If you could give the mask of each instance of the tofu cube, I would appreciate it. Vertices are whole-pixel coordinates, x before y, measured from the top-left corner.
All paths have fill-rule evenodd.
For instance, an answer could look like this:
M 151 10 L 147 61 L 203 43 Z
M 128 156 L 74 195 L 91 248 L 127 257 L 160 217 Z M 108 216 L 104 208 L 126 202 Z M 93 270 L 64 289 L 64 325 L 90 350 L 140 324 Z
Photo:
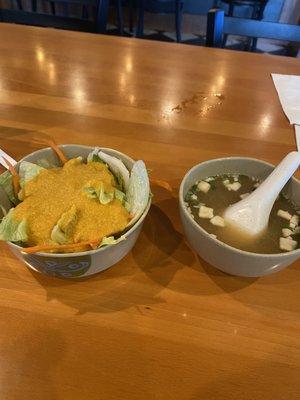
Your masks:
M 198 199 L 197 196 L 198 195 L 192 194 L 191 197 L 192 200 L 197 200 Z
M 291 235 L 299 234 L 300 232 L 300 227 L 296 227 L 293 231 Z
M 294 233 L 289 229 L 287 228 L 283 228 L 282 231 L 282 236 L 286 238 L 287 237 L 288 237 Z
M 214 216 L 211 220 L 210 218 L 210 223 L 211 223 L 216 226 L 221 227 L 225 227 L 225 222 L 223 218 L 219 216 Z
M 226 188 L 230 191 L 238 191 L 241 187 L 242 186 L 239 182 L 236 182 L 226 185 Z
M 289 221 L 291 220 L 292 216 L 289 212 L 279 209 L 277 213 L 277 217 L 278 216 Z
M 213 209 L 205 206 L 200 206 L 199 211 L 199 216 L 200 218 L 209 219 L 213 218 L 214 214 L 213 216 Z
M 251 194 L 249 193 L 243 193 L 245 194 L 241 194 L 240 197 L 242 199 L 246 198 L 247 197 Z
M 294 240 L 289 237 L 288 238 L 280 237 L 279 244 L 280 249 L 284 251 L 291 251 L 296 249 L 297 245 L 297 241 Z
M 291 219 L 290 220 L 290 225 L 289 223 L 290 228 L 294 229 L 298 226 L 299 222 L 299 216 L 297 215 L 293 215 Z
M 204 193 L 206 193 L 210 190 L 211 186 L 208 182 L 202 181 L 200 181 L 197 186 L 199 191 L 200 191 Z

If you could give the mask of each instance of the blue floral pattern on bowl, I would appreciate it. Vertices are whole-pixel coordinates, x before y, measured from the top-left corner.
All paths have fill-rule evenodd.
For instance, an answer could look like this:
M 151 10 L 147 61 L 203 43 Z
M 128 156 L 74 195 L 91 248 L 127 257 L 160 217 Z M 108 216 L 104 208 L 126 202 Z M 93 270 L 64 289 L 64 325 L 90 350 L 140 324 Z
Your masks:
M 89 255 L 72 257 L 66 257 L 62 258 L 41 256 L 35 255 L 26 255 L 25 258 L 27 263 L 40 272 L 51 276 L 63 278 L 74 278 L 82 276 L 86 274 L 89 269 L 91 265 L 91 258 Z

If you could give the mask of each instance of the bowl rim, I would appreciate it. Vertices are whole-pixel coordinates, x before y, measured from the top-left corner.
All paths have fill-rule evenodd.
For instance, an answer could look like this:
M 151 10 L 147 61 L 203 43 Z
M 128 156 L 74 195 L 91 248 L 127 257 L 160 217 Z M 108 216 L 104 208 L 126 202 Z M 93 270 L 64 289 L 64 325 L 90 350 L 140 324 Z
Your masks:
M 292 255 L 300 254 L 300 248 L 293 250 L 289 252 L 281 253 L 256 253 L 238 249 L 223 242 L 216 238 L 212 236 L 194 220 L 188 212 L 185 206 L 185 202 L 183 194 L 183 188 L 190 174 L 196 170 L 200 167 L 207 165 L 212 164 L 219 162 L 232 160 L 243 161 L 253 161 L 272 168 L 276 167 L 272 164 L 267 162 L 256 158 L 239 156 L 235 156 L 233 157 L 223 157 L 204 161 L 194 166 L 187 171 L 182 180 L 180 185 L 179 192 L 179 205 L 181 210 L 188 219 L 189 222 L 208 239 L 210 240 L 219 246 L 227 249 L 234 253 L 254 258 L 260 257 L 265 258 L 286 258 Z M 300 185 L 300 181 L 293 176 L 291 179 Z
M 27 254 L 21 250 L 24 248 L 12 242 L 8 241 L 7 243 L 14 248 L 21 252 L 23 256 L 29 256 L 33 255 L 56 258 L 61 257 L 63 258 L 72 257 L 91 255 L 102 252 L 106 250 L 112 246 L 117 246 L 123 243 L 123 240 L 118 243 L 101 247 L 97 249 L 78 252 L 66 253 L 58 253 L 38 252 L 31 254 Z M 132 158 L 125 154 L 117 150 L 111 148 L 98 146 L 92 146 L 76 144 L 62 144 L 57 147 L 64 148 L 71 146 L 76 147 L 81 149 L 84 148 L 88 150 L 98 147 L 102 150 L 109 150 L 122 156 L 126 159 L 133 163 L 135 162 Z M 124 233 L 124 240 L 139 227 L 145 218 L 150 208 L 151 204 L 151 194 L 150 196 L 147 205 L 140 217 L 132 227 Z M 21 162 L 25 160 L 29 156 L 35 155 L 40 153 L 47 149 L 51 150 L 51 147 L 44 147 L 46 148 L 39 149 L 33 152 L 26 155 L 19 160 L 16 165 L 18 167 Z

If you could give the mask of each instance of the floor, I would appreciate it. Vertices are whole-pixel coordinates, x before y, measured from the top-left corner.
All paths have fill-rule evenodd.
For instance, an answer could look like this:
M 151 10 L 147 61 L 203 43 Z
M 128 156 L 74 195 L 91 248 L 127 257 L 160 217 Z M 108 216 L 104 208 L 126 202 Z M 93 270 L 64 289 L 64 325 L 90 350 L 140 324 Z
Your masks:
M 144 37 L 147 39 L 174 42 L 176 40 L 175 27 L 173 30 L 174 22 L 174 16 L 170 15 L 165 15 L 149 14 L 145 13 L 145 22 Z M 201 45 L 205 45 L 206 20 L 206 16 L 200 15 L 184 15 L 183 21 L 182 38 L 182 42 L 188 44 Z M 257 52 L 262 53 L 267 53 L 275 55 L 284 55 L 297 56 L 298 49 L 292 49 L 284 43 L 277 41 L 272 41 L 259 38 L 257 46 Z M 244 38 L 230 36 L 227 41 L 226 48 L 237 50 L 244 50 L 247 43 Z M 108 26 L 108 32 L 111 34 L 119 34 L 115 23 L 115 17 L 112 9 L 112 11 L 109 18 L 110 22 Z M 126 10 L 124 10 L 125 29 L 124 36 L 130 36 L 134 35 L 134 32 L 129 32 L 128 25 L 128 17 L 126 14 Z

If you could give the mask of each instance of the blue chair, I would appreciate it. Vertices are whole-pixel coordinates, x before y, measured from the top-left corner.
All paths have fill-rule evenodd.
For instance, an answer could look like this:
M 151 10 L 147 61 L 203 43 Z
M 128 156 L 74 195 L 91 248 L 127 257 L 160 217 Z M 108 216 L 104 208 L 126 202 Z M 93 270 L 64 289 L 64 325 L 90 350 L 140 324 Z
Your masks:
M 166 14 L 175 13 L 175 22 L 176 38 L 177 42 L 181 42 L 181 34 L 182 20 L 184 0 L 138 0 L 138 22 L 136 34 L 137 37 L 142 37 L 144 32 L 144 15 L 145 11 L 155 13 L 159 13 Z
M 256 38 L 261 38 L 279 40 L 296 43 L 300 43 L 300 25 L 295 25 L 285 24 L 240 18 L 224 16 L 224 10 L 213 9 L 209 11 L 207 21 L 207 26 L 206 45 L 209 47 L 217 47 L 221 48 L 223 43 L 223 35 L 226 34 Z
M 234 12 L 236 8 L 245 8 L 252 9 L 251 15 L 250 17 L 251 19 L 262 20 L 263 18 L 265 8 L 267 4 L 268 0 L 221 0 L 221 4 L 222 3 L 228 4 L 228 11 L 225 16 L 231 16 L 231 17 L 235 16 Z M 252 41 L 251 50 L 254 51 L 256 50 L 257 40 L 257 38 L 251 38 L 253 39 L 249 41 Z M 223 45 L 225 48 L 227 39 L 227 35 L 224 35 L 223 40 Z
M 98 0 L 99 28 L 99 32 L 101 33 L 105 33 L 107 32 L 108 12 L 110 6 L 113 5 L 116 7 L 117 19 L 119 31 L 119 35 L 123 35 L 124 29 L 123 15 L 122 8 L 122 0 L 113 0 L 115 1 L 107 0 Z
M 37 0 L 31 0 L 31 10 L 25 10 L 22 4 L 22 0 L 17 0 L 17 9 L 0 9 L 0 22 L 5 22 L 29 25 L 49 27 L 79 31 L 96 32 L 102 33 L 106 32 L 107 15 L 104 15 L 103 4 L 103 0 L 46 0 L 46 2 L 50 4 L 50 13 L 42 12 L 38 11 L 38 7 Z M 121 12 L 121 0 L 116 0 L 117 13 L 120 33 L 123 33 L 123 20 Z M 81 16 L 70 16 L 70 6 L 75 4 L 81 6 L 82 10 Z M 58 8 L 62 8 L 62 13 L 58 15 Z M 88 13 L 90 9 L 92 12 Z

